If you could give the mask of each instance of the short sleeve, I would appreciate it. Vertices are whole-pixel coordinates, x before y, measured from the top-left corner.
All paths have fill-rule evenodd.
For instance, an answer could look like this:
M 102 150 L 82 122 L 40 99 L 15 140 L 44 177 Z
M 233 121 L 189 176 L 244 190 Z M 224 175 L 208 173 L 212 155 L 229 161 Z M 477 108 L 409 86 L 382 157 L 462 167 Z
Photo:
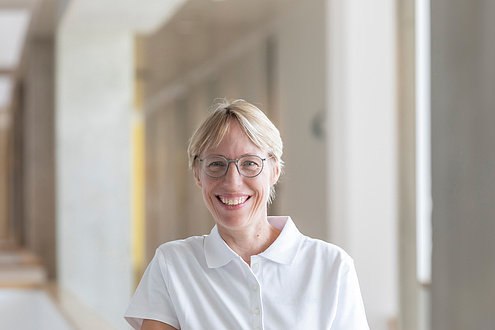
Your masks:
M 352 259 L 349 258 L 343 263 L 341 271 L 339 285 L 337 309 L 336 317 L 331 328 L 333 330 L 344 330 L 348 329 L 361 330 L 369 330 L 368 322 L 367 321 L 363 302 L 360 290 L 357 274 Z
M 149 319 L 159 321 L 171 325 L 179 330 L 179 324 L 176 312 L 169 294 L 167 272 L 167 265 L 163 254 L 158 248 L 154 257 L 148 266 L 124 315 L 127 322 L 135 329 L 140 329 L 144 319 Z

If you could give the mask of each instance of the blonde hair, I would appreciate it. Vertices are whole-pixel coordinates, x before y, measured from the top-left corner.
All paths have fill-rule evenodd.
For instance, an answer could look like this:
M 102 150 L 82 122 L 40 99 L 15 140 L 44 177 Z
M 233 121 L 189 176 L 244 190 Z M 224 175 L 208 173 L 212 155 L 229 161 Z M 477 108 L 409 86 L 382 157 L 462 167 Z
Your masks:
M 202 152 L 218 146 L 229 129 L 231 120 L 235 118 L 253 144 L 260 149 L 266 151 L 279 166 L 281 172 L 283 165 L 282 157 L 283 151 L 283 143 L 279 131 L 263 112 L 257 107 L 252 104 L 241 99 L 230 102 L 224 100 L 220 100 L 212 111 L 209 112 L 206 117 L 195 131 L 190 139 L 188 148 L 189 168 L 193 169 Z M 270 204 L 275 195 L 275 189 L 271 185 L 269 202 Z

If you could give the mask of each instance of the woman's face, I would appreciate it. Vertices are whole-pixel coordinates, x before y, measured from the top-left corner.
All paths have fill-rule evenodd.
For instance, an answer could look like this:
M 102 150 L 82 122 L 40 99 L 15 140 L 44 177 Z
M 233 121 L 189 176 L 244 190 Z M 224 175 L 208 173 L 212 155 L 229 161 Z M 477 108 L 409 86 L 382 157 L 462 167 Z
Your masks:
M 206 205 L 214 218 L 219 229 L 233 231 L 245 229 L 251 226 L 255 226 L 266 219 L 267 213 L 267 202 L 270 191 L 270 186 L 275 184 L 279 176 L 279 168 L 272 159 L 266 159 L 264 168 L 260 174 L 252 179 L 241 176 L 236 167 L 235 163 L 230 163 L 227 173 L 219 178 L 211 178 L 204 173 L 199 162 L 194 169 L 194 174 L 197 185 L 202 189 L 203 197 Z M 229 130 L 217 147 L 206 151 L 200 155 L 200 159 L 212 155 L 220 155 L 229 160 L 236 160 L 245 155 L 256 155 L 262 158 L 268 158 L 268 154 L 255 146 L 249 139 L 242 129 L 237 120 L 232 120 Z

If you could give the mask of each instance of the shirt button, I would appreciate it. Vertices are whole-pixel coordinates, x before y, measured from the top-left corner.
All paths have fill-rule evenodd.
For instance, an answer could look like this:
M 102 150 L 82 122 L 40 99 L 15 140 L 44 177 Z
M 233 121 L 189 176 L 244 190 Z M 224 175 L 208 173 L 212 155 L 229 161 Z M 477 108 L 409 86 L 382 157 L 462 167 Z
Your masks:
M 253 329 L 255 330 L 260 330 L 260 328 L 258 327 L 256 328 Z
M 254 263 L 252 266 L 252 268 L 255 272 L 256 271 L 259 269 L 259 264 L 258 263 Z
M 258 308 L 254 308 L 252 311 L 252 314 L 257 315 L 261 312 L 260 311 Z
M 258 291 L 259 287 L 258 285 L 252 285 L 251 290 L 255 292 Z

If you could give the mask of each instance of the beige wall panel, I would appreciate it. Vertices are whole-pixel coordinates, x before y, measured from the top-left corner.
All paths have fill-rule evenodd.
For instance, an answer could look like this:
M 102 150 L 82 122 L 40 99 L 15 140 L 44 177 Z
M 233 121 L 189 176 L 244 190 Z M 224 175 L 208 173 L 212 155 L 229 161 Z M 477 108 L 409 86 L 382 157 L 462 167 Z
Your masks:
M 432 273 L 432 330 L 493 329 L 495 322 L 495 284 L 495 239 L 495 110 L 495 64 L 495 19 L 495 5 L 493 1 L 440 0 L 432 2 L 432 41 L 431 45 L 432 91 L 432 183 L 433 205 L 432 224 L 433 230 Z
M 30 50 L 26 74 L 27 74 L 25 93 L 26 99 L 24 117 L 24 159 L 25 187 L 24 192 L 25 232 L 26 244 L 29 249 L 40 256 L 44 261 L 50 277 L 55 277 L 56 269 L 56 251 L 55 202 L 55 153 L 54 66 L 54 39 L 35 39 L 29 44 Z
M 10 198 L 9 189 L 9 181 L 10 177 L 9 172 L 9 147 L 8 149 L 9 141 L 9 130 L 5 127 L 0 127 L 0 240 L 6 240 L 10 238 L 9 209 Z M 0 116 L 0 121 L 7 117 L 3 112 Z
M 157 163 L 159 148 L 158 123 L 156 112 L 148 117 L 146 121 L 145 146 L 146 151 L 145 162 L 145 175 L 146 179 L 145 190 L 145 214 L 146 222 L 145 229 L 146 237 L 145 241 L 146 247 L 145 251 L 146 261 L 150 261 L 159 243 L 159 239 L 156 237 L 157 233 L 157 223 L 160 217 L 160 202 L 159 185 L 160 171 Z
M 399 286 L 399 329 L 404 330 L 417 330 L 422 329 L 419 325 L 419 295 L 420 285 L 417 278 L 416 260 L 416 175 L 415 128 L 415 49 L 415 1 L 408 0 L 398 2 L 398 12 L 399 16 L 398 33 L 399 61 L 398 65 L 399 95 L 398 127 L 399 131 L 398 177 L 399 183 L 398 191 L 399 195 L 398 203 L 399 221 L 399 275 L 400 279 Z
M 284 144 L 285 174 L 281 177 L 279 203 L 279 208 L 283 215 L 291 215 L 298 227 L 305 235 L 328 240 L 329 226 L 327 183 L 328 170 L 324 124 L 326 108 L 326 87 L 325 12 L 325 1 L 308 1 L 301 3 L 286 14 L 278 23 L 276 36 L 277 82 L 278 103 L 280 108 L 280 127 Z
M 213 218 L 206 207 L 203 200 L 201 189 L 196 184 L 191 170 L 186 172 L 186 195 L 185 210 L 187 214 L 187 224 L 186 233 L 192 235 L 200 235 L 209 233 L 214 224 Z M 206 114 L 208 110 L 213 103 L 213 100 L 208 91 L 208 83 L 193 85 L 188 95 L 186 113 L 186 126 L 187 124 L 186 134 L 189 138 Z M 187 158 L 186 146 L 183 147 L 182 153 Z

